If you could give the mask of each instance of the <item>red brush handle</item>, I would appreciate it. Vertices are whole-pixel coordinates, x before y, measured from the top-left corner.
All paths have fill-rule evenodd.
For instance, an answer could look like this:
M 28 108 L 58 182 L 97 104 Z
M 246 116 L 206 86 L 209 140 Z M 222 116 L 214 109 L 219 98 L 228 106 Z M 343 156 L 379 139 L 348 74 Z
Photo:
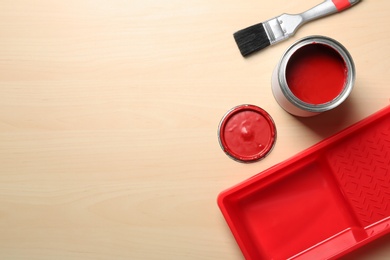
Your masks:
M 348 0 L 332 0 L 332 1 L 336 7 L 338 11 L 339 12 L 350 7 L 351 5 L 350 1 Z

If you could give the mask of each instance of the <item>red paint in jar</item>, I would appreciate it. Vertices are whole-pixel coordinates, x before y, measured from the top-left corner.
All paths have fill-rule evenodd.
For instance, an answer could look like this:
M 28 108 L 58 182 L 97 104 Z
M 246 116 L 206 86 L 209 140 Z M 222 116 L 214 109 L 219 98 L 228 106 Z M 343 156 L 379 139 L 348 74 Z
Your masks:
M 287 84 L 292 93 L 299 99 L 306 103 L 315 104 L 323 104 L 334 100 L 343 91 L 347 76 L 347 70 L 345 62 L 338 52 L 326 45 L 313 43 L 302 47 L 293 54 L 287 64 L 286 75 Z

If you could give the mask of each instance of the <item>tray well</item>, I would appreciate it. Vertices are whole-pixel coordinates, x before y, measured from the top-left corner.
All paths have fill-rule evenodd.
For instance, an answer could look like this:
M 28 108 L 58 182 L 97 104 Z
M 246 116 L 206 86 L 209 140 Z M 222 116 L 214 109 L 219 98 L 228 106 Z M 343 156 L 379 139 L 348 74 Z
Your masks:
M 352 234 L 347 238 L 352 245 L 359 239 L 363 239 L 359 232 L 361 226 L 345 199 L 324 157 L 313 156 L 299 161 L 290 166 L 287 170 L 276 172 L 264 179 L 227 196 L 224 201 L 227 210 L 231 212 L 232 220 L 235 224 L 235 230 L 245 246 L 245 250 L 255 259 L 287 259 L 339 233 L 349 230 Z M 343 243 L 347 242 L 343 237 Z

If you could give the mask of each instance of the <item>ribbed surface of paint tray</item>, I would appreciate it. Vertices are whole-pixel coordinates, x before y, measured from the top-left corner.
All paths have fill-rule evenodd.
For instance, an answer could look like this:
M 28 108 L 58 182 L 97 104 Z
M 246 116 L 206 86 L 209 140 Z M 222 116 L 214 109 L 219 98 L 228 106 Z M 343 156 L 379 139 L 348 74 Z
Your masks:
M 232 232 L 246 259 L 335 259 L 364 245 L 377 238 L 390 232 L 390 106 L 387 107 L 352 126 L 285 161 L 221 193 L 218 198 L 218 204 Z

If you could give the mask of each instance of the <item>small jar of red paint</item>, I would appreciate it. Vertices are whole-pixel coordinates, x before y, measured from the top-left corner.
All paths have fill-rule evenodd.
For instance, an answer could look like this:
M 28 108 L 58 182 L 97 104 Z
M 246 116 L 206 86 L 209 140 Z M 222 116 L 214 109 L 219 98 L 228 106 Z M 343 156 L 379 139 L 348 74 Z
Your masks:
M 322 36 L 310 36 L 300 40 L 287 49 L 275 69 L 272 76 L 272 90 L 275 98 L 281 107 L 293 115 L 305 117 L 312 116 L 332 109 L 338 106 L 348 97 L 352 90 L 355 78 L 355 67 L 351 56 L 344 46 L 333 39 Z

